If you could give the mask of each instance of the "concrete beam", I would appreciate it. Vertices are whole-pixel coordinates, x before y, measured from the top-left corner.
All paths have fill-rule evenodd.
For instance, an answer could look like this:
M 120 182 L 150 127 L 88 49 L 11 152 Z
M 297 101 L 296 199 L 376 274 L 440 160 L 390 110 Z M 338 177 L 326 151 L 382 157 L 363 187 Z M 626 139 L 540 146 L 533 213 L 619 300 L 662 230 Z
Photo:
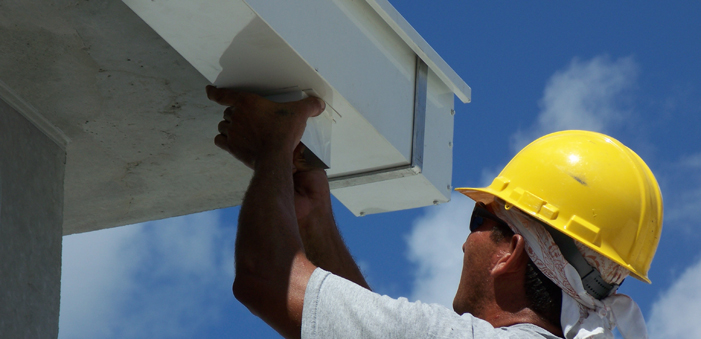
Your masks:
M 64 234 L 72 234 L 232 206 L 240 203 L 252 172 L 213 144 L 217 124 L 222 118 L 223 108 L 206 99 L 204 88 L 209 82 L 121 1 L 9 0 L 0 4 L 0 80 L 39 111 L 48 123 L 64 133 L 70 141 L 66 146 L 67 156 L 64 185 Z
M 63 210 L 63 184 L 66 156 L 65 150 L 28 118 L 5 101 L 0 100 L 0 259 L 0 338 L 56 338 L 58 334 L 60 295 Z

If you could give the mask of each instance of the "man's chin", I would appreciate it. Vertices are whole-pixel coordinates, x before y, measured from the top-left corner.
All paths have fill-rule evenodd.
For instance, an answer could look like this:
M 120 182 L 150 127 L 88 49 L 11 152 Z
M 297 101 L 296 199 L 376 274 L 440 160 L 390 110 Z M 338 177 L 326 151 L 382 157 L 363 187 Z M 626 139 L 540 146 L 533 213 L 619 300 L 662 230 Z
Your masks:
M 477 300 L 471 300 L 467 298 L 460 298 L 456 295 L 453 301 L 453 309 L 458 315 L 462 315 L 468 313 L 476 317 L 480 317 L 481 312 L 483 309 L 482 304 Z
M 461 305 L 458 296 L 456 296 L 453 301 L 452 305 L 453 309 L 457 314 L 461 315 L 467 312 L 465 310 L 465 305 Z

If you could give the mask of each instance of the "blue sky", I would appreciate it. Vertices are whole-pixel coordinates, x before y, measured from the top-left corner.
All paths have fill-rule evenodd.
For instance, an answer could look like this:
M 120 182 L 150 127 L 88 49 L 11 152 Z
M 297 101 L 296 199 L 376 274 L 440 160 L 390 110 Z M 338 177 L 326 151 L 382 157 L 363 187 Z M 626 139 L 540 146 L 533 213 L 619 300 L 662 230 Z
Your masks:
M 701 226 L 701 19 L 701 2 L 473 2 L 455 1 L 390 1 L 398 10 L 473 89 L 472 103 L 465 105 L 456 100 L 453 187 L 486 185 L 523 144 L 543 134 L 562 129 L 590 129 L 610 134 L 637 152 L 649 164 L 663 189 L 665 216 L 662 238 L 650 272 L 651 286 L 630 278 L 620 289 L 639 303 L 653 338 L 701 338 L 696 320 L 701 313 L 701 234 L 695 230 Z M 230 289 L 233 278 L 233 253 L 238 207 L 182 217 L 64 237 L 60 338 L 276 338 L 280 337 L 234 300 Z M 449 204 L 356 218 L 336 201 L 334 210 L 342 232 L 375 292 L 450 305 L 459 277 L 462 243 L 468 231 L 465 221 L 473 205 L 469 199 L 456 195 Z

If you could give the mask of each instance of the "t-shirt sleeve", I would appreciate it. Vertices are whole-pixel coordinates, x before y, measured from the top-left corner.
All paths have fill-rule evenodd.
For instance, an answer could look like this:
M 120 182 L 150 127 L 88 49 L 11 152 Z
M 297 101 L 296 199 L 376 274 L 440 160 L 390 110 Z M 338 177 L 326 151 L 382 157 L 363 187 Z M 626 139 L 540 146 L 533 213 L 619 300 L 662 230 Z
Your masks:
M 515 331 L 504 328 L 494 328 L 487 322 L 468 314 L 460 315 L 440 305 L 417 302 L 410 302 L 405 298 L 395 299 L 377 294 L 347 280 L 317 268 L 309 280 L 305 294 L 302 327 L 302 338 L 461 338 L 542 338 L 541 334 L 532 336 L 519 330 Z M 530 328 L 525 327 L 526 332 L 530 332 Z

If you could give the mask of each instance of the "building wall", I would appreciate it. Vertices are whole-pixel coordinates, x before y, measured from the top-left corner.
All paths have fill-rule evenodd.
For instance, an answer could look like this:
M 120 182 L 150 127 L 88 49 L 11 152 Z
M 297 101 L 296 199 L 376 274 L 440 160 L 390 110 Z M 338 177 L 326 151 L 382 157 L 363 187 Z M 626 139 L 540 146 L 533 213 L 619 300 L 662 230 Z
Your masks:
M 0 100 L 0 338 L 57 338 L 58 332 L 60 293 L 63 205 L 63 183 L 66 152 L 56 143 L 5 101 Z

